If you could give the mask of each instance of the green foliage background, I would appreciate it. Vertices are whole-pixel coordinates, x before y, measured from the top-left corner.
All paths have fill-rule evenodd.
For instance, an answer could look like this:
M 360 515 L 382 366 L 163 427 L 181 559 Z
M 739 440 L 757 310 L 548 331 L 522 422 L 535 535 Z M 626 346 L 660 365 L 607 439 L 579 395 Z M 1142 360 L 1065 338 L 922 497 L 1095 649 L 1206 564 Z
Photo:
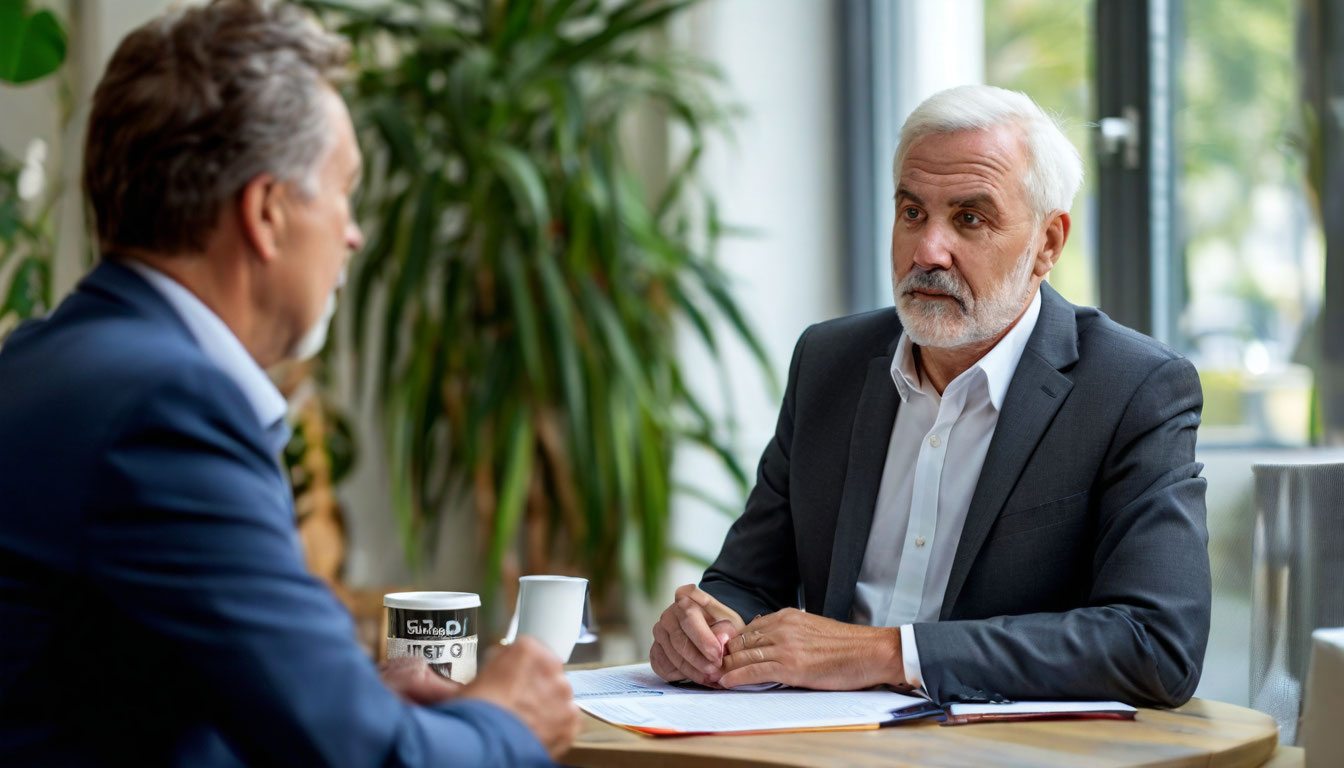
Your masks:
M 0 150 L 0 274 L 13 270 L 8 285 L 0 287 L 0 340 L 17 321 L 40 314 L 52 305 L 50 270 L 55 247 L 51 227 L 51 214 L 60 190 L 51 186 L 40 200 L 24 201 L 19 196 L 19 180 L 22 170 L 21 163 Z M 52 74 L 62 65 L 66 54 L 66 36 L 63 26 L 53 13 L 46 10 L 31 11 L 24 0 L 0 0 L 0 83 L 15 85 L 27 84 Z
M 622 548 L 633 545 L 639 573 L 629 574 L 651 593 L 666 557 L 672 451 L 684 441 L 716 451 L 744 491 L 747 480 L 719 426 L 689 389 L 675 349 L 676 330 L 687 326 L 717 351 L 716 315 L 766 363 L 714 258 L 714 244 L 723 230 L 714 201 L 695 182 L 706 133 L 723 129 L 730 114 L 708 65 L 657 44 L 656 32 L 690 3 L 667 0 L 439 0 L 402 0 L 373 8 L 311 0 L 327 22 L 354 41 L 357 73 L 346 94 L 359 128 L 367 169 L 359 212 L 371 239 L 351 269 L 359 354 L 376 354 L 394 475 L 394 505 L 411 559 L 419 557 L 439 512 L 470 496 L 485 537 L 485 590 L 492 590 L 521 550 L 521 572 L 570 568 L 590 576 L 596 591 L 622 581 Z M 663 188 L 651 190 L 638 175 L 622 134 L 645 109 L 688 139 Z

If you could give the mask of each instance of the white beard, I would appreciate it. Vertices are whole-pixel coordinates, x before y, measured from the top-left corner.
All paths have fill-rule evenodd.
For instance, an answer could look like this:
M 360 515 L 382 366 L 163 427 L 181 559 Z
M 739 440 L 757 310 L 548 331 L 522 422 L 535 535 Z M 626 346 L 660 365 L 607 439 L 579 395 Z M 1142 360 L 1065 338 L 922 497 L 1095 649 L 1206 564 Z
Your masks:
M 978 299 L 972 297 L 969 287 L 960 273 L 949 270 L 925 271 L 914 266 L 894 287 L 896 309 L 904 331 L 919 347 L 954 348 L 985 341 L 1000 334 L 1020 316 L 1029 298 L 1033 257 L 1029 247 L 1007 278 L 996 290 Z M 957 301 L 922 299 L 908 293 L 914 287 L 932 288 L 953 297 Z
M 318 319 L 296 343 L 288 356 L 292 360 L 301 361 L 309 359 L 317 355 L 322 349 L 326 341 L 331 320 L 333 319 L 337 305 L 335 288 L 329 295 L 324 311 Z

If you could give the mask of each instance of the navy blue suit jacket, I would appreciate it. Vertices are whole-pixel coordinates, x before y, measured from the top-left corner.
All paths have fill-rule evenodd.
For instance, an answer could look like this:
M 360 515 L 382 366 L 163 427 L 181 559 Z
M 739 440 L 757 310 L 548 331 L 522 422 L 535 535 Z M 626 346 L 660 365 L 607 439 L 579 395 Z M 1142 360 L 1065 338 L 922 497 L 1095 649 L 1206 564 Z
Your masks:
M 239 388 L 206 358 L 168 303 L 131 270 L 103 262 L 49 318 L 20 326 L 0 351 L 0 764 L 359 765 L 549 765 L 544 749 L 513 715 L 485 702 L 463 701 L 430 708 L 405 705 L 382 685 L 372 664 L 356 645 L 350 617 L 325 586 L 306 572 L 296 545 L 291 494 L 252 410 Z

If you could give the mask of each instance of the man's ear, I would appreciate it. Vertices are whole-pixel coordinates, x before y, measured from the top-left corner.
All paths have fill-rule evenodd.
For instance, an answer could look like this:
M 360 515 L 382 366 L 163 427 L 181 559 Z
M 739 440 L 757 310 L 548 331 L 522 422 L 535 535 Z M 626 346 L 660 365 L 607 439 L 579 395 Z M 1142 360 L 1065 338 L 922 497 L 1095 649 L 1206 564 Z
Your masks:
M 280 198 L 283 193 L 281 186 L 273 176 L 263 174 L 255 177 L 245 185 L 238 199 L 238 214 L 245 239 L 262 261 L 271 261 L 279 254 L 280 235 L 285 222 Z
M 1071 225 L 1071 220 L 1069 214 L 1063 211 L 1056 211 L 1047 218 L 1044 229 L 1044 241 L 1036 259 L 1033 270 L 1035 275 L 1042 278 L 1050 272 L 1060 257 L 1067 240 Z

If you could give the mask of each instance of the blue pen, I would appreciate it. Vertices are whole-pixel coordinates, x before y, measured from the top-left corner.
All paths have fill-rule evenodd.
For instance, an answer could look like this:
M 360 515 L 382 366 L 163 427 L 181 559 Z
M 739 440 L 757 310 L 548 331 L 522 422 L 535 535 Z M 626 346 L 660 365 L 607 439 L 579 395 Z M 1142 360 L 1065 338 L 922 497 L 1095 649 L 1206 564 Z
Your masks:
M 664 691 L 645 689 L 624 691 L 618 693 L 610 692 L 595 692 L 575 694 L 574 699 L 597 698 L 636 695 L 664 695 Z

